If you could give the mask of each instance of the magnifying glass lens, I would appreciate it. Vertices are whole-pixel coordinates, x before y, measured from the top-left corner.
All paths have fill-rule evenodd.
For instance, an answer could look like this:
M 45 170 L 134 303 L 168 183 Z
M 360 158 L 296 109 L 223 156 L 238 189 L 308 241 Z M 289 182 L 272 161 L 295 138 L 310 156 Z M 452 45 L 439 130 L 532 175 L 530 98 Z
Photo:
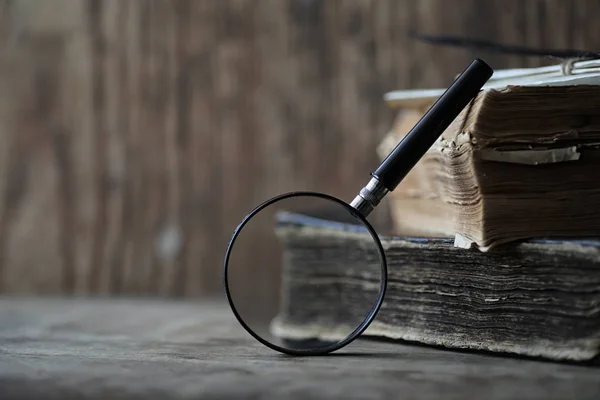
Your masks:
M 234 234 L 226 255 L 225 276 L 227 295 L 235 315 L 248 332 L 265 345 L 285 353 L 298 354 L 324 353 L 340 348 L 361 334 L 367 327 L 380 307 L 385 290 L 386 265 L 383 250 L 375 231 L 365 219 L 346 203 L 329 196 L 317 194 L 290 194 L 278 197 L 258 207 L 242 222 Z

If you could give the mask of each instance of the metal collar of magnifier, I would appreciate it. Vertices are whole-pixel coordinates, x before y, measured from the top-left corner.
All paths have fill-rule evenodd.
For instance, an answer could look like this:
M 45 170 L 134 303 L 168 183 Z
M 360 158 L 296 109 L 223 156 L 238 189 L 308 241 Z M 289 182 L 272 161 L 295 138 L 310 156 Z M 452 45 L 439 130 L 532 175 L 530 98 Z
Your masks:
M 362 188 L 357 196 L 353 200 L 350 205 L 361 213 L 365 217 L 369 215 L 385 196 L 389 191 L 376 177 L 372 177 L 366 186 Z

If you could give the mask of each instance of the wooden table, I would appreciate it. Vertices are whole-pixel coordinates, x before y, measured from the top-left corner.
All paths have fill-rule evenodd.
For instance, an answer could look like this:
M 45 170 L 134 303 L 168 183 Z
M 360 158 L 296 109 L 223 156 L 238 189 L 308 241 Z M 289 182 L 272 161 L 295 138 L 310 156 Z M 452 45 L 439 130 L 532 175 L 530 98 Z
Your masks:
M 241 329 L 224 303 L 213 301 L 185 301 L 86 299 L 47 299 L 3 298 L 0 302 L 0 399 L 145 399 L 252 398 L 271 399 L 341 398 L 498 399 L 534 398 L 545 399 L 600 399 L 600 368 L 451 351 L 426 347 L 361 340 L 336 353 L 324 357 L 297 358 L 279 354 L 257 343 Z

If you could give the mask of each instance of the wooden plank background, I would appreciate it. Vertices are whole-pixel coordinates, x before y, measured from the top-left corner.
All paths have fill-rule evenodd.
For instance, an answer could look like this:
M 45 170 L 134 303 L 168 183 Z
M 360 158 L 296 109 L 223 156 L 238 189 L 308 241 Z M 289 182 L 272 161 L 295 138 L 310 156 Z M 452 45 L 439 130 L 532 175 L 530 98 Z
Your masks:
M 243 215 L 259 202 L 280 192 L 296 189 L 325 191 L 350 201 L 379 161 L 374 151 L 395 116 L 383 103 L 382 96 L 388 90 L 446 85 L 475 56 L 481 56 L 496 68 L 543 65 L 545 60 L 436 47 L 408 39 L 407 31 L 468 36 L 530 46 L 600 50 L 599 1 L 530 0 L 461 1 L 425 0 L 0 0 L 0 291 L 6 293 L 101 293 L 173 296 L 192 296 L 220 293 L 222 260 L 229 237 Z

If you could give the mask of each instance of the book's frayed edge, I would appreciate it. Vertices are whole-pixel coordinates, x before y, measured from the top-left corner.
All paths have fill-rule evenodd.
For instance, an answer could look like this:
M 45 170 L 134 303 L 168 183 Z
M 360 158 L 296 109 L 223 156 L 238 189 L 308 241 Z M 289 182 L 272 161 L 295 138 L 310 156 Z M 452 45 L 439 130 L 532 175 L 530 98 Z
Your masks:
M 587 240 L 579 238 L 575 240 L 566 238 L 562 239 L 554 239 L 548 238 L 540 239 L 536 239 L 529 237 L 506 238 L 502 240 L 496 240 L 487 245 L 481 245 L 475 240 L 471 239 L 467 236 L 459 233 L 455 233 L 453 246 L 462 249 L 475 249 L 483 253 L 488 252 L 501 246 L 510 243 L 521 242 L 517 244 L 525 250 L 532 249 L 542 250 L 546 252 L 565 251 L 570 251 L 588 255 L 596 259 L 600 254 L 597 240 Z
M 466 340 L 457 335 L 438 335 L 424 332 L 423 330 L 403 327 L 390 326 L 375 320 L 363 334 L 367 336 L 381 337 L 396 340 L 402 340 L 430 345 L 439 346 L 455 349 L 464 349 L 495 352 L 496 353 L 508 353 L 559 360 L 586 361 L 593 359 L 600 354 L 600 338 L 563 341 L 559 343 L 538 339 L 531 339 L 528 344 L 510 342 L 482 341 Z
M 574 161 L 578 161 L 581 155 L 578 146 L 573 146 L 557 148 L 525 149 L 503 150 L 489 147 L 477 146 L 474 145 L 472 135 L 468 132 L 458 132 L 453 139 L 441 138 L 437 140 L 429 151 L 449 152 L 451 154 L 459 153 L 466 150 L 471 151 L 474 156 L 481 160 L 507 163 L 529 165 L 538 165 Z M 468 145 L 469 148 L 463 147 Z
M 454 243 L 454 247 L 465 249 L 470 249 L 476 247 L 476 242 L 459 233 L 455 233 Z M 478 248 L 482 251 L 486 251 L 480 248 Z
M 564 341 L 559 343 L 541 339 L 528 339 L 524 338 L 523 343 L 484 340 L 478 341 L 464 338 L 459 334 L 435 334 L 416 328 L 392 326 L 375 320 L 366 330 L 363 334 L 366 337 L 381 338 L 414 342 L 427 345 L 445 347 L 451 349 L 486 351 L 497 353 L 513 354 L 557 360 L 588 361 L 600 355 L 600 338 L 592 338 Z M 345 339 L 356 327 L 344 326 L 325 326 L 318 324 L 297 325 L 288 323 L 284 318 L 276 317 L 270 327 L 271 335 L 290 340 L 300 340 L 317 339 L 327 341 L 339 341 Z
M 537 165 L 580 160 L 580 154 L 576 146 L 572 146 L 567 148 L 563 148 L 536 150 L 517 150 L 503 151 L 487 148 L 482 148 L 476 152 L 477 156 L 482 160 L 508 163 L 531 165 Z

